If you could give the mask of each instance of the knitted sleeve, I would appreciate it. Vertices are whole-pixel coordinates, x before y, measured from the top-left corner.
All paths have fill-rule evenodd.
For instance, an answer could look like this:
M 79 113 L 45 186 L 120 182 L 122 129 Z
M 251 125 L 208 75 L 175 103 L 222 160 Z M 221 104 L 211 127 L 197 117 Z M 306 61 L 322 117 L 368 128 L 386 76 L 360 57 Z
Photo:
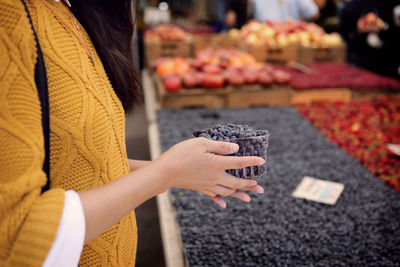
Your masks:
M 43 137 L 41 123 L 40 105 L 34 79 L 34 67 L 36 56 L 35 45 L 30 25 L 22 5 L 19 1 L 0 0 L 0 266 L 41 266 L 54 240 L 62 213 L 64 202 L 64 190 L 58 189 L 52 189 L 41 195 L 41 187 L 46 183 L 46 174 L 41 170 L 44 158 Z

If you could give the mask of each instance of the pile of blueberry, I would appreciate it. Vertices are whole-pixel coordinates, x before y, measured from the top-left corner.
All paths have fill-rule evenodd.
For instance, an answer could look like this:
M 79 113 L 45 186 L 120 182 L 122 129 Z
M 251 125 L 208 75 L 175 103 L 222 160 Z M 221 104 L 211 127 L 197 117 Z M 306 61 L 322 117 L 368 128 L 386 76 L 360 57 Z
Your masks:
M 264 188 L 264 194 L 249 193 L 252 198 L 250 205 L 234 198 L 229 199 L 228 209 L 222 209 L 202 194 L 195 191 L 176 188 L 171 188 L 171 196 L 182 239 L 185 255 L 190 267 L 217 266 L 243 267 L 250 266 L 367 266 L 400 266 L 400 194 L 377 178 L 365 167 L 318 132 L 316 128 L 292 107 L 253 107 L 247 108 L 200 109 L 161 110 L 157 113 L 162 151 L 166 151 L 177 143 L 192 138 L 193 129 L 208 129 L 217 124 L 225 125 L 229 123 L 250 125 L 256 129 L 269 129 L 273 139 L 268 148 L 268 179 L 259 179 L 258 184 Z M 336 205 L 332 206 L 293 197 L 290 195 L 306 175 L 345 184 L 345 188 Z
M 202 137 L 217 141 L 223 141 L 235 143 L 239 145 L 239 150 L 233 156 L 259 156 L 266 160 L 267 158 L 267 150 L 269 139 L 269 132 L 265 130 L 256 130 L 246 125 L 240 125 L 228 124 L 225 126 L 217 125 L 212 128 L 204 130 L 198 130 L 193 133 L 193 136 L 198 137 Z M 227 170 L 226 172 L 234 176 L 241 178 L 249 178 L 258 177 L 266 173 L 266 164 L 263 165 L 255 166 L 239 169 L 235 169 Z

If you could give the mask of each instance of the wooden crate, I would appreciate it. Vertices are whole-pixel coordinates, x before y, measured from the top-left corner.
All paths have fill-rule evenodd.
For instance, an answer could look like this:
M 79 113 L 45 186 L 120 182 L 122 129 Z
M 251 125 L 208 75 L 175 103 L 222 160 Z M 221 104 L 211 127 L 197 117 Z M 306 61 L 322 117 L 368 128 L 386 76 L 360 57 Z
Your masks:
M 215 48 L 217 44 L 218 39 L 217 41 L 218 34 L 214 33 L 205 33 L 201 34 L 194 34 L 193 37 L 193 52 L 194 52 L 208 48 Z
M 221 33 L 217 35 L 216 39 L 215 48 L 237 48 L 237 39 L 232 38 L 229 34 L 230 33 Z
M 164 108 L 178 109 L 183 108 L 195 107 L 218 108 L 226 106 L 226 88 L 210 89 L 201 88 L 183 89 L 176 92 L 167 92 L 164 87 L 160 78 L 155 74 L 155 78 L 158 94 L 158 99 L 161 107 Z
M 185 57 L 190 57 L 192 54 L 192 40 L 182 41 L 174 41 L 163 41 L 159 43 L 155 42 L 145 41 L 145 51 L 146 63 L 149 67 L 153 61 L 161 57 L 174 57 L 178 56 Z
M 290 105 L 292 90 L 289 86 L 285 85 L 283 86 L 279 86 L 275 85 L 270 87 L 265 87 L 261 85 L 245 85 L 240 87 L 232 86 L 228 86 L 227 99 L 227 107 L 239 107 L 262 106 L 271 106 Z
M 299 104 L 316 102 L 321 101 L 344 101 L 348 102 L 352 99 L 352 95 L 350 90 L 346 88 L 325 88 L 323 89 L 312 89 L 304 91 L 294 91 L 291 98 L 291 104 Z
M 267 62 L 275 64 L 285 64 L 291 61 L 296 61 L 298 56 L 298 46 L 276 47 L 270 47 L 259 45 L 246 45 L 240 44 L 241 49 L 248 52 L 255 57 L 258 61 L 263 62 Z
M 216 49 L 221 48 L 236 48 L 236 40 L 230 37 L 229 34 L 225 33 L 218 34 L 212 33 L 207 33 L 205 34 L 197 34 L 193 35 L 193 52 L 194 52 L 208 48 Z
M 380 90 L 376 89 L 378 90 L 352 90 L 352 99 L 355 100 L 372 100 L 376 99 L 380 96 L 382 95 L 386 95 L 388 98 L 395 97 L 399 97 L 400 99 L 400 91 L 392 91 Z
M 303 64 L 318 63 L 323 62 L 338 63 L 342 63 L 346 61 L 347 48 L 345 44 L 335 47 L 308 47 L 300 46 L 299 48 L 297 62 Z

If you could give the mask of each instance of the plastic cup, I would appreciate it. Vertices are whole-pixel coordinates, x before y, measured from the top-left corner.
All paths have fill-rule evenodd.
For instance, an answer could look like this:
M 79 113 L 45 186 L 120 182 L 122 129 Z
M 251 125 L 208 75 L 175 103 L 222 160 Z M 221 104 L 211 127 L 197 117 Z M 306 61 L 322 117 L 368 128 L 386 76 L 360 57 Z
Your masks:
M 265 164 L 261 165 L 248 167 L 241 169 L 233 169 L 225 171 L 230 174 L 239 178 L 251 179 L 257 177 L 259 177 L 265 174 L 267 169 L 267 149 L 268 147 L 270 134 L 268 133 L 267 135 L 251 137 L 243 138 L 233 138 L 228 141 L 239 145 L 239 151 L 232 155 L 237 156 L 257 156 L 265 159 Z

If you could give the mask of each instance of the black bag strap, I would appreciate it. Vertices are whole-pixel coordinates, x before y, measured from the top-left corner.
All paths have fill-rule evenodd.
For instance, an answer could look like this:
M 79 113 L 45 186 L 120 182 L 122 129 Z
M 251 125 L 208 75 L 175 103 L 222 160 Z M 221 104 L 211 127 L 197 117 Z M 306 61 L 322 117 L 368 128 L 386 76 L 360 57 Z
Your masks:
M 46 174 L 47 178 L 47 181 L 45 185 L 42 189 L 42 193 L 50 189 L 50 126 L 49 111 L 48 88 L 47 77 L 45 65 L 43 55 L 36 32 L 34 28 L 30 14 L 26 4 L 24 0 L 21 0 L 24 6 L 28 16 L 31 25 L 35 40 L 36 44 L 37 56 L 37 60 L 35 66 L 35 81 L 37 88 L 40 102 L 41 106 L 42 120 L 42 125 L 44 140 L 45 155 L 45 159 L 43 165 L 43 170 Z

